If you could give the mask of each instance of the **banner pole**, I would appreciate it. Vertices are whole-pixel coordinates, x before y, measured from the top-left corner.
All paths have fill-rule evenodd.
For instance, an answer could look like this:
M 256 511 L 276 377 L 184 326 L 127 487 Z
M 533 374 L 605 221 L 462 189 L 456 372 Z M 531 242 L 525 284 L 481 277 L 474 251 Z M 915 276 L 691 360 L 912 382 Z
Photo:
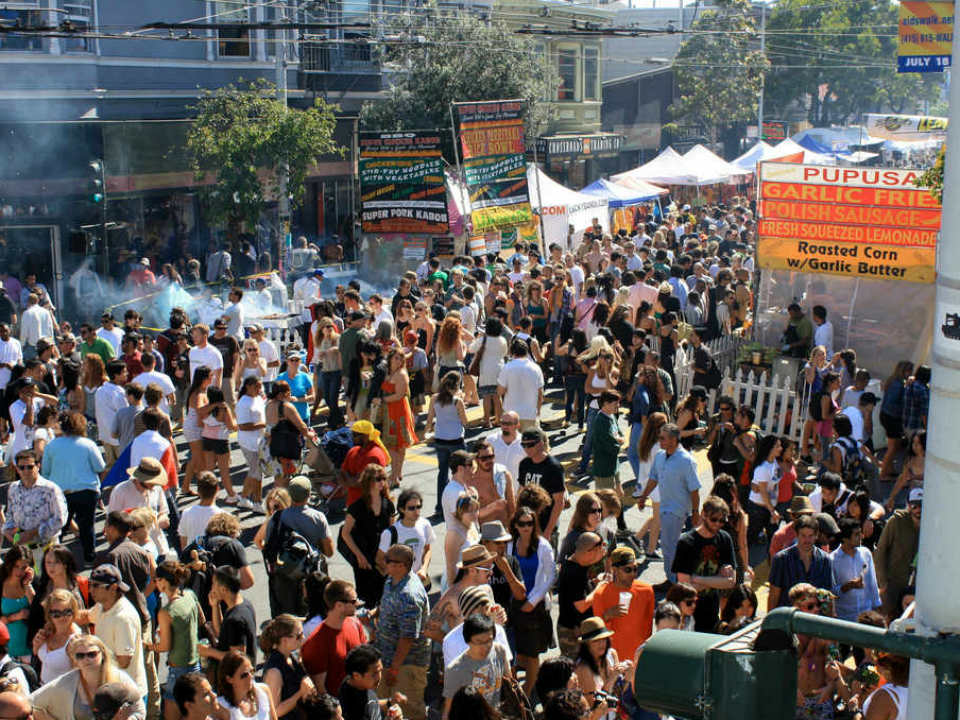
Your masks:
M 534 138 L 533 146 L 534 162 L 534 173 L 536 184 L 538 204 L 538 219 L 540 230 L 541 250 L 541 257 L 546 257 L 545 236 L 545 230 L 543 220 L 543 207 L 540 183 L 539 175 L 540 173 L 538 161 L 538 139 Z M 569 242 L 569 231 L 567 235 L 567 245 Z M 569 245 L 565 251 L 570 250 Z
M 448 108 L 451 122 L 451 132 L 455 157 L 457 168 L 457 174 L 462 207 L 470 217 L 471 231 L 468 232 L 466 226 L 466 218 L 464 218 L 464 232 L 468 239 L 472 231 L 472 212 L 469 201 L 469 197 L 464 197 L 464 192 L 466 188 L 466 184 L 460 157 L 456 127 L 453 110 L 455 103 L 451 103 Z

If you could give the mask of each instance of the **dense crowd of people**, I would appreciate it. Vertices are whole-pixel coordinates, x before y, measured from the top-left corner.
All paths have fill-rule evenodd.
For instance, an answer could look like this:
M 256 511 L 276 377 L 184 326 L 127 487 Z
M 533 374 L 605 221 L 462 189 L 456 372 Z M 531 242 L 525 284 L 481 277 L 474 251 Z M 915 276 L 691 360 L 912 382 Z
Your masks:
M 324 268 L 309 262 L 289 277 L 300 324 L 297 341 L 279 348 L 259 324 L 244 321 L 244 289 L 236 286 L 209 326 L 177 307 L 160 333 L 144 328 L 137 310 L 73 328 L 59 320 L 42 285 L 29 275 L 0 330 L 0 415 L 6 448 L 0 614 L 0 716 L 60 720 L 167 720 L 477 718 L 655 718 L 633 692 L 633 676 L 647 640 L 658 630 L 736 633 L 763 613 L 757 591 L 766 592 L 767 609 L 787 605 L 881 627 L 909 607 L 921 512 L 929 368 L 900 362 L 877 397 L 851 349 L 835 352 L 825 308 L 792 306 L 782 350 L 809 359 L 802 372 L 810 397 L 801 443 L 761 432 L 752 406 L 720 391 L 721 375 L 708 341 L 749 328 L 752 321 L 755 220 L 748 204 L 676 210 L 610 236 L 595 223 L 566 249 L 518 245 L 497 255 L 428 259 L 400 277 L 394 295 L 366 294 L 356 280 L 324 296 Z M 797 717 L 894 717 L 905 712 L 907 667 L 903 659 L 800 636 Z M 428 440 L 437 458 L 435 506 L 429 518 L 423 490 L 403 477 L 406 451 Z M 257 606 L 246 596 L 254 583 L 249 549 L 241 540 L 241 513 L 264 515 L 253 541 L 267 566 L 269 606 Z M 553 452 L 547 431 L 583 440 L 575 460 L 566 466 Z M 677 397 L 676 359 L 683 348 L 692 353 L 694 385 Z M 872 418 L 877 404 L 888 444 L 880 459 L 874 454 Z M 638 578 L 647 563 L 662 561 L 666 580 L 654 587 Z M 331 577 L 327 561 L 339 553 L 353 577 Z M 547 418 L 549 388 L 560 393 L 561 416 Z M 231 451 L 242 454 L 242 486 L 233 484 Z M 652 513 L 640 526 L 629 510 L 650 500 Z M 223 257 L 214 252 L 206 277 L 216 281 Z M 335 538 L 327 515 L 343 512 L 345 520 Z M 572 520 L 561 524 L 561 513 L 573 502 Z

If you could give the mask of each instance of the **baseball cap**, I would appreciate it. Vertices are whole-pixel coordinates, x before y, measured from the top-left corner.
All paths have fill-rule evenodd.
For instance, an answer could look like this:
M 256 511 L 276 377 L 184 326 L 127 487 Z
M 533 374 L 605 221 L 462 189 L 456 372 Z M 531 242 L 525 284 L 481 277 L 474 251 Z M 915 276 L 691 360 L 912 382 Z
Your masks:
M 624 567 L 631 566 L 636 564 L 636 554 L 632 549 L 626 546 L 619 546 L 614 549 L 611 555 L 611 563 L 613 567 Z
M 128 592 L 130 589 L 129 585 L 124 582 L 120 570 L 113 564 L 106 563 L 98 566 L 93 570 L 90 576 L 90 581 L 96 583 L 104 585 L 111 585 L 116 584 L 122 592 Z
M 312 485 L 309 479 L 305 476 L 300 475 L 292 478 L 290 481 L 287 489 L 293 501 L 298 502 L 302 502 L 309 499 L 312 489 Z
M 227 328 L 227 323 L 222 317 L 218 317 L 214 322 L 213 326 L 216 328 Z
M 248 326 L 248 331 L 252 333 L 257 332 L 263 332 L 263 327 L 259 324 L 255 323 Z
M 529 429 L 524 431 L 521 436 L 521 444 L 523 445 L 529 443 L 535 444 L 538 442 L 546 442 L 546 437 L 542 430 L 536 429 Z
M 288 352 L 285 356 L 287 360 L 293 359 L 297 359 L 299 360 L 303 358 L 299 350 L 292 350 Z
M 318 276 L 323 277 L 325 274 L 323 270 L 319 268 L 317 268 L 312 271 L 313 276 Z
M 913 488 L 910 492 L 908 498 L 908 504 L 922 504 L 923 498 L 924 493 L 923 488 Z
M 150 264 L 149 258 L 143 257 L 138 262 L 139 265 L 146 266 L 148 267 Z

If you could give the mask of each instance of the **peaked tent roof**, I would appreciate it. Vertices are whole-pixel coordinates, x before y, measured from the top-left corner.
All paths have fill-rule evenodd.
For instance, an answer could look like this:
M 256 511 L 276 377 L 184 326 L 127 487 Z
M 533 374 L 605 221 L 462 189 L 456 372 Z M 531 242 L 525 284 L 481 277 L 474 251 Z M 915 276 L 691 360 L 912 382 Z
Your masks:
M 796 142 L 806 149 L 819 154 L 835 154 L 837 151 L 820 143 L 811 136 L 810 135 L 806 135 Z
M 705 184 L 699 182 L 697 175 L 692 169 L 688 167 L 683 157 L 669 146 L 648 163 L 623 173 L 611 176 L 611 180 L 618 183 L 627 178 L 668 185 L 692 185 Z
M 608 200 L 604 197 L 599 197 L 574 191 L 553 180 L 541 169 L 532 163 L 528 163 L 527 170 L 528 191 L 532 207 L 539 210 L 543 207 L 565 206 L 570 213 L 589 208 L 607 208 Z
M 765 159 L 773 160 L 777 158 L 798 153 L 803 152 L 803 162 L 807 164 L 830 165 L 835 165 L 836 161 L 835 157 L 831 155 L 825 155 L 811 151 L 794 141 L 790 138 L 786 138 L 774 147 L 775 154 L 770 157 Z
M 750 172 L 754 171 L 758 162 L 769 158 L 769 154 L 773 149 L 773 147 L 761 140 L 733 161 L 730 162 L 743 170 Z
M 629 185 L 615 183 L 602 178 L 581 189 L 581 193 L 608 198 L 609 206 L 615 208 L 638 204 L 645 201 L 668 193 L 669 191 L 641 180 L 630 181 Z
M 683 155 L 684 160 L 691 166 L 696 168 L 698 172 L 716 177 L 713 183 L 722 182 L 732 182 L 734 177 L 748 174 L 739 167 L 729 163 L 703 145 L 697 144 Z M 703 184 L 714 184 L 712 183 L 699 183 Z

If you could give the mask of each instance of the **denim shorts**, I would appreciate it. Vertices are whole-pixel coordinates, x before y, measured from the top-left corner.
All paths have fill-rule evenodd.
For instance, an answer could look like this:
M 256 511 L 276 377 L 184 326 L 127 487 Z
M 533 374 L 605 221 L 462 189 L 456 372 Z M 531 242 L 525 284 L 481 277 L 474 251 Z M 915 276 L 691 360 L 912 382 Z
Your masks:
M 180 667 L 168 666 L 168 677 L 162 689 L 162 697 L 167 700 L 174 701 L 173 690 L 176 682 L 179 677 L 188 673 L 201 671 L 201 666 L 198 662 L 196 665 Z

